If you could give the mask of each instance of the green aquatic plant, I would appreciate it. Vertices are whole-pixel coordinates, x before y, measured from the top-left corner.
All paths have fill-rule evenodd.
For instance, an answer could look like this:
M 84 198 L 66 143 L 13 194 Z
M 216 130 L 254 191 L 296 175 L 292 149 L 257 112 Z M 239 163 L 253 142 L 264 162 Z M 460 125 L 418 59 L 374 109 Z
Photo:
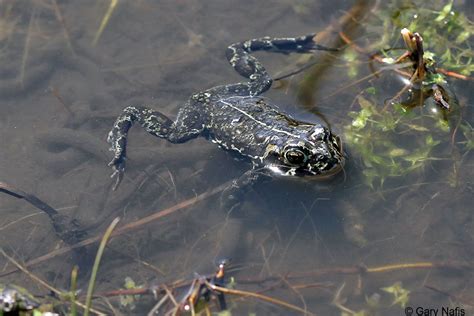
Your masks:
M 400 0 L 391 2 L 377 14 L 377 18 L 383 20 L 383 32 L 378 43 L 374 42 L 374 47 L 392 46 L 396 43 L 399 36 L 399 30 L 405 28 L 422 32 L 424 40 L 426 52 L 430 54 L 432 59 L 436 57 L 438 61 L 445 68 L 467 76 L 471 75 L 474 71 L 474 66 L 472 62 L 474 55 L 471 45 L 470 39 L 474 33 L 474 23 L 462 12 L 456 10 L 452 0 L 447 3 L 444 1 L 433 1 L 428 7 L 425 1 L 417 0 L 408 1 L 404 0 Z M 378 23 L 369 23 L 368 30 L 380 33 L 380 27 Z
M 474 24 L 461 12 L 455 11 L 452 1 L 448 3 L 434 2 L 430 10 L 418 0 L 408 1 L 399 0 L 382 7 L 378 15 L 369 19 L 366 29 L 373 34 L 382 35 L 370 40 L 371 44 L 363 50 L 378 51 L 374 59 L 386 67 L 380 69 L 377 73 L 390 69 L 392 75 L 396 77 L 395 71 L 404 76 L 406 85 L 387 102 L 383 105 L 385 91 L 373 81 L 374 86 L 360 93 L 356 100 L 357 109 L 349 112 L 351 120 L 345 127 L 346 142 L 363 164 L 363 173 L 366 184 L 372 188 L 381 187 L 388 178 L 405 176 L 415 171 L 423 170 L 429 161 L 444 159 L 456 159 L 455 155 L 445 154 L 437 157 L 435 149 L 457 146 L 462 150 L 468 151 L 473 148 L 471 125 L 460 119 L 461 108 L 453 91 L 448 84 L 447 75 L 452 75 L 462 79 L 467 79 L 461 75 L 469 76 L 473 69 L 471 63 L 473 55 L 469 39 L 474 31 Z M 456 130 L 455 126 L 459 126 L 460 137 L 464 138 L 454 145 L 450 143 Z M 397 48 L 401 31 L 406 50 Z M 364 49 L 356 46 L 352 46 L 356 52 Z M 348 77 L 355 72 L 349 67 Z M 379 19 L 383 19 L 383 30 L 380 25 Z M 419 31 L 422 35 L 409 30 Z
M 131 311 L 135 309 L 136 307 L 136 302 L 140 299 L 141 295 L 120 295 L 120 306 L 127 309 Z M 128 290 L 133 290 L 140 289 L 144 287 L 143 285 L 137 285 L 136 283 L 131 277 L 127 276 L 124 281 L 124 288 Z
M 358 95 L 357 100 L 360 107 L 359 111 L 352 111 L 348 113 L 352 119 L 351 123 L 345 126 L 344 132 L 346 141 L 350 147 L 361 160 L 364 166 L 363 173 L 365 177 L 366 184 L 372 188 L 382 185 L 387 178 L 404 176 L 416 170 L 423 168 L 428 161 L 438 159 L 431 156 L 433 151 L 449 131 L 445 129 L 442 123 L 428 115 L 418 114 L 405 108 L 400 104 L 395 104 L 392 109 L 385 109 L 376 105 L 376 95 L 368 98 L 362 95 Z M 426 124 L 427 117 L 432 124 Z
M 401 281 L 398 281 L 389 286 L 381 288 L 382 292 L 376 292 L 369 296 L 366 295 L 365 300 L 365 305 L 360 310 L 356 311 L 353 310 L 349 307 L 342 304 L 346 302 L 345 298 L 341 297 L 341 293 L 344 285 L 338 290 L 332 304 L 337 307 L 341 311 L 340 316 L 369 316 L 382 315 L 386 314 L 389 310 L 393 310 L 400 307 L 405 309 L 410 300 L 410 295 L 411 291 L 403 288 Z
M 470 151 L 474 149 L 474 129 L 470 124 L 466 123 L 461 125 L 461 129 L 463 134 L 465 138 L 465 140 L 460 142 L 460 143 L 464 148 L 466 152 Z
M 392 306 L 396 305 L 400 305 L 404 309 L 408 303 L 410 298 L 409 297 L 410 291 L 403 288 L 401 282 L 395 282 L 394 284 L 388 287 L 386 287 L 382 288 L 383 291 L 392 295 L 393 296 L 393 300 L 391 304 Z

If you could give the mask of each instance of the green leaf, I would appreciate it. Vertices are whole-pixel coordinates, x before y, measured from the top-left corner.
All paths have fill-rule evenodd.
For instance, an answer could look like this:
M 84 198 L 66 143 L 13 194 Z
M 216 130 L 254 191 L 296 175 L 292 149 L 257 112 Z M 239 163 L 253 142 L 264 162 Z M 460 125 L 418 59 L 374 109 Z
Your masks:
M 376 94 L 376 88 L 374 87 L 369 87 L 364 90 L 369 94 L 374 95 Z
M 423 132 L 427 132 L 430 130 L 425 127 L 419 125 L 411 124 L 407 123 L 406 125 L 410 128 L 415 131 Z
M 407 291 L 401 294 L 397 297 L 395 299 L 392 304 L 392 305 L 396 305 L 398 304 L 403 308 L 405 308 L 409 301 L 409 295 L 410 291 Z
M 472 34 L 468 31 L 464 31 L 460 33 L 455 40 L 456 43 L 459 44 L 460 44 L 467 40 L 471 35 Z
M 352 122 L 352 126 L 357 129 L 361 129 L 365 127 L 368 119 L 372 114 L 369 110 L 365 109 L 362 109 L 358 114 L 358 115 Z
M 405 308 L 409 301 L 409 297 L 410 291 L 403 288 L 401 282 L 395 282 L 393 285 L 388 287 L 382 288 L 382 290 L 390 294 L 394 297 L 393 300 L 392 305 L 396 305 L 398 304 L 403 308 Z
M 444 63 L 446 62 L 450 62 L 451 60 L 451 51 L 448 47 L 448 49 L 446 49 L 445 53 L 440 57 L 442 62 Z
M 428 146 L 433 147 L 439 144 L 440 142 L 439 140 L 437 141 L 434 140 L 432 136 L 433 135 L 427 135 L 425 139 L 425 142 Z
M 125 276 L 125 281 L 124 285 L 125 289 L 133 289 L 137 288 L 136 285 L 136 284 L 132 278 L 127 276 L 126 278 Z
M 450 14 L 452 7 L 453 2 L 451 1 L 446 5 L 445 5 L 439 13 L 435 20 L 436 22 L 440 22 L 444 20 Z
M 446 133 L 450 131 L 449 122 L 444 120 L 441 120 L 441 119 L 437 121 L 435 125 L 436 125 L 437 129 L 438 128 L 442 131 Z
M 403 160 L 410 162 L 412 167 L 414 167 L 417 163 L 425 161 L 428 159 L 428 156 L 431 150 L 431 148 L 429 148 L 423 147 L 413 152 L 412 154 L 402 157 Z
M 424 51 L 424 58 L 431 59 L 433 60 L 435 57 L 435 53 L 434 53 L 430 51 Z
M 463 143 L 466 150 L 469 151 L 474 149 L 474 130 L 472 126 L 468 124 L 462 124 L 461 127 L 463 134 L 466 140 L 467 141 L 461 142 Z
M 408 154 L 408 151 L 406 149 L 400 148 L 392 148 L 388 153 L 389 156 L 392 157 L 398 157 L 403 156 Z

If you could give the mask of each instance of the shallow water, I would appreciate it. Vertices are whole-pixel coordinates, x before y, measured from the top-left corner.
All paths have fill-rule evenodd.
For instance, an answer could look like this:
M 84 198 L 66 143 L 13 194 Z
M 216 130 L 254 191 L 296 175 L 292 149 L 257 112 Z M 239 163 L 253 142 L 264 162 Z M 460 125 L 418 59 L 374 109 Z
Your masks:
M 53 1 L 13 1 L 0 4 L 2 31 L 0 99 L 0 180 L 35 195 L 61 212 L 79 221 L 89 237 L 102 234 L 114 217 L 121 216 L 119 227 L 210 191 L 237 177 L 251 166 L 245 162 L 233 160 L 229 154 L 203 139 L 175 145 L 150 136 L 138 127 L 130 129 L 129 158 L 125 179 L 117 191 L 112 191 L 111 168 L 106 166 L 111 158 L 105 138 L 115 119 L 126 105 L 147 105 L 173 117 L 191 93 L 217 85 L 242 80 L 227 63 L 224 55 L 225 47 L 234 42 L 264 36 L 293 36 L 322 31 L 352 6 L 346 1 L 319 2 L 303 1 L 296 6 L 292 1 L 236 2 L 218 1 L 120 1 L 95 46 L 93 40 L 108 6 L 108 1 L 58 1 L 56 9 Z M 346 146 L 348 157 L 344 172 L 329 181 L 304 182 L 276 181 L 256 185 L 247 195 L 240 210 L 233 212 L 220 208 L 220 195 L 216 194 L 113 239 L 105 253 L 97 281 L 97 292 L 122 288 L 126 277 L 131 277 L 137 284 L 156 285 L 213 271 L 218 258 L 232 258 L 231 275 L 239 288 L 258 291 L 308 309 L 319 315 L 340 315 L 342 311 L 330 303 L 343 284 L 342 298 L 348 298 L 344 305 L 354 311 L 368 308 L 366 298 L 376 293 L 382 294 L 383 315 L 403 315 L 401 306 L 389 307 L 392 299 L 380 289 L 400 281 L 410 292 L 409 306 L 437 309 L 442 306 L 463 307 L 469 316 L 469 305 L 461 305 L 462 299 L 472 302 L 474 278 L 471 270 L 410 269 L 359 274 L 344 274 L 338 267 L 374 267 L 416 262 L 469 263 L 474 261 L 474 219 L 472 215 L 472 197 L 473 155 L 460 144 L 453 150 L 450 133 L 436 134 L 440 141 L 423 167 L 402 176 L 390 177 L 380 186 L 369 187 L 363 172 L 368 169 L 354 148 Z M 362 67 L 354 79 L 348 75 L 348 64 L 340 54 L 327 60 L 328 53 L 318 52 L 316 57 L 322 64 L 311 98 L 301 98 L 302 81 L 311 73 L 307 71 L 275 84 L 265 96 L 279 101 L 283 110 L 300 119 L 323 120 L 316 112 L 320 113 L 344 140 L 345 127 L 352 121 L 347 112 L 357 110 L 356 96 L 369 86 L 378 88 L 379 107 L 402 88 L 395 76 L 385 75 L 354 85 L 350 83 L 371 73 L 369 67 Z M 7 195 L 0 195 L 0 246 L 16 259 L 26 262 L 64 246 L 55 233 L 48 218 L 33 206 Z M 79 286 L 85 290 L 96 247 L 96 242 L 84 252 L 70 251 L 32 266 L 30 270 L 58 288 L 68 288 L 70 271 L 75 263 L 80 265 Z M 278 76 L 300 67 L 302 55 L 279 56 L 258 52 L 258 57 L 274 76 Z M 234 314 L 290 314 L 287 309 L 249 299 L 235 301 L 228 297 Z M 472 82 L 451 80 L 461 105 L 462 121 L 472 124 Z M 0 277 L 0 283 L 13 283 L 26 286 L 35 294 L 47 292 L 20 272 Z M 366 243 L 360 248 L 343 230 L 347 223 L 363 227 Z M 400 136 L 397 146 L 412 150 L 419 144 L 410 133 L 406 138 Z M 144 314 L 156 303 L 149 298 L 140 300 L 134 314 Z M 473 17 L 468 2 L 455 8 Z M 451 298 L 425 287 L 434 287 L 456 296 Z M 2 270 L 9 271 L 13 266 L 1 257 Z M 337 268 L 332 272 L 320 276 L 318 269 Z M 355 224 L 349 220 L 350 213 L 362 217 Z M 431 129 L 433 122 L 425 118 L 423 127 Z M 358 56 L 360 63 L 367 63 L 366 56 Z M 354 37 L 366 38 L 355 30 Z M 378 35 L 367 32 L 369 39 Z M 305 277 L 290 278 L 299 273 Z

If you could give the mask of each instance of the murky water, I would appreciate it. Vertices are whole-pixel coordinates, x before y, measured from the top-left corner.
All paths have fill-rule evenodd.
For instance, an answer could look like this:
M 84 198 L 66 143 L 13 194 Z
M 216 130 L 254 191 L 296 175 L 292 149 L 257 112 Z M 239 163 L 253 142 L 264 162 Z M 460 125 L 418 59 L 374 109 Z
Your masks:
M 472 214 L 473 155 L 465 145 L 467 138 L 435 130 L 436 120 L 424 116 L 411 124 L 407 137 L 399 129 L 390 140 L 399 149 L 414 152 L 430 134 L 437 143 L 418 167 L 409 172 L 389 175 L 368 182 L 369 166 L 357 148 L 346 145 L 348 156 L 345 172 L 326 182 L 274 181 L 255 185 L 237 211 L 221 209 L 219 193 L 185 206 L 183 202 L 210 191 L 248 171 L 249 163 L 233 160 L 229 154 L 201 138 L 177 145 L 150 136 L 137 126 L 130 131 L 126 178 L 117 191 L 112 191 L 110 158 L 106 136 L 117 116 L 126 105 L 147 105 L 172 117 L 192 93 L 217 85 L 242 80 L 228 64 L 223 53 L 229 43 L 264 36 L 290 36 L 321 32 L 353 6 L 346 1 L 292 1 L 280 0 L 260 2 L 200 1 L 119 1 L 95 46 L 93 42 L 110 2 L 106 1 L 44 1 L 12 1 L 0 3 L 1 76 L 0 81 L 0 180 L 35 195 L 69 217 L 77 220 L 90 237 L 101 235 L 116 215 L 121 217 L 119 227 L 177 205 L 171 214 L 134 228 L 112 240 L 105 253 L 97 281 L 97 292 L 123 288 L 125 277 L 131 277 L 137 284 L 151 286 L 212 272 L 218 258 L 233 258 L 229 277 L 235 277 L 236 288 L 260 291 L 320 315 L 341 315 L 343 308 L 332 303 L 339 293 L 339 303 L 353 311 L 370 310 L 366 297 L 381 294 L 380 315 L 404 315 L 400 302 L 390 307 L 394 297 L 380 289 L 398 282 L 410 292 L 408 306 L 428 308 L 461 307 L 471 315 L 474 279 L 470 269 L 461 270 L 426 268 L 426 263 L 453 265 L 473 262 L 474 220 Z M 302 92 L 305 82 L 316 70 L 308 70 L 276 83 L 266 96 L 278 101 L 282 109 L 300 119 L 326 121 L 347 145 L 347 128 L 353 120 L 347 113 L 360 110 L 360 95 L 380 107 L 403 87 L 394 73 L 384 72 L 381 77 L 354 82 L 372 73 L 363 54 L 356 57 L 361 64 L 352 78 L 345 55 L 317 52 L 318 78 L 311 88 L 310 97 Z M 24 263 L 65 246 L 54 231 L 47 216 L 23 200 L 2 194 L 0 198 L 0 248 Z M 70 271 L 75 263 L 80 265 L 79 286 L 85 290 L 97 242 L 80 251 L 70 251 L 46 259 L 30 267 L 30 271 L 58 288 L 68 288 Z M 300 55 L 281 56 L 261 53 L 255 54 L 275 77 L 296 70 L 307 61 Z M 286 315 L 298 312 L 250 299 L 233 300 L 228 296 L 228 304 L 236 315 L 252 313 Z M 472 81 L 450 80 L 461 106 L 463 126 L 472 126 Z M 363 40 L 358 45 L 368 45 L 377 35 L 373 16 L 385 8 L 380 3 L 372 8 L 372 19 L 361 23 L 352 36 Z M 0 277 L 0 284 L 10 282 L 28 287 L 33 293 L 47 293 L 21 272 Z M 356 267 L 383 267 L 407 263 L 421 263 L 422 268 L 374 269 L 360 275 Z M 123 314 L 145 314 L 156 302 L 142 297 L 133 312 L 124 308 Z M 454 8 L 472 18 L 472 4 L 465 2 Z M 349 234 L 354 226 L 365 239 L 362 243 Z M 3 256 L 0 261 L 4 273 L 14 268 Z M 368 87 L 378 90 L 375 98 L 364 92 Z M 335 36 L 331 31 L 325 39 L 328 44 Z M 110 298 L 117 309 L 120 301 Z M 363 23 L 373 23 L 365 31 Z M 443 7 L 433 4 L 433 10 Z

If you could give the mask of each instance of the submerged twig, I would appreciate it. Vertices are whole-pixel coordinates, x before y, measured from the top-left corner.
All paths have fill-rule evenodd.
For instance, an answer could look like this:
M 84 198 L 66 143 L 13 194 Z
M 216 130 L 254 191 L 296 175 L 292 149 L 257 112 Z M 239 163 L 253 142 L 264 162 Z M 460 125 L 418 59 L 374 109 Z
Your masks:
M 433 291 L 444 295 L 455 301 L 468 306 L 474 307 L 473 301 L 472 300 L 464 299 L 458 296 L 445 291 L 430 285 L 425 285 L 425 288 L 427 288 Z
M 204 282 L 207 286 L 213 290 L 226 294 L 234 295 L 238 296 L 251 297 L 264 301 L 290 309 L 301 313 L 305 315 L 317 315 L 313 313 L 294 305 L 281 300 L 264 295 L 259 293 L 240 290 L 224 288 L 210 283 L 206 280 Z
M 44 212 L 51 218 L 59 213 L 55 209 L 35 196 L 31 194 L 25 192 L 4 182 L 0 182 L 0 191 L 20 199 L 23 199 Z
M 34 206 L 47 214 L 51 221 L 56 235 L 67 244 L 74 244 L 84 237 L 86 233 L 80 229 L 80 225 L 77 221 L 66 216 L 60 213 L 52 207 L 35 196 L 25 192 L 6 183 L 0 181 L 0 191 L 8 194 L 17 198 L 25 200 Z
M 71 117 L 75 115 L 74 114 L 59 93 L 59 92 L 55 87 L 51 86 L 50 89 L 50 90 L 53 95 L 70 115 Z
M 468 76 L 452 71 L 447 70 L 443 68 L 436 68 L 436 71 L 445 75 L 448 76 L 458 79 L 472 81 L 474 81 L 474 77 Z
M 158 211 L 151 215 L 125 225 L 117 229 L 111 236 L 118 236 L 131 231 L 169 215 L 175 212 L 186 208 L 210 197 L 224 190 L 230 183 L 229 181 L 209 191 L 203 193 L 197 196 L 179 203 L 173 206 L 160 211 Z M 44 255 L 31 260 L 25 263 L 25 266 L 29 266 L 40 263 L 75 249 L 89 245 L 101 240 L 102 236 L 94 236 L 73 245 L 57 249 Z M 18 271 L 16 270 L 7 271 L 0 274 L 1 277 Z
M 415 269 L 453 268 L 457 269 L 472 268 L 472 266 L 467 264 L 454 262 L 448 263 L 417 262 L 413 263 L 399 263 L 380 266 L 369 267 L 359 266 L 326 268 L 304 272 L 291 272 L 283 276 L 271 276 L 263 278 L 247 279 L 238 279 L 237 284 L 257 284 L 262 287 L 266 281 L 278 281 L 270 286 L 269 286 L 258 292 L 225 288 L 223 280 L 223 274 L 217 273 L 203 276 L 196 274 L 195 279 L 181 280 L 177 280 L 171 283 L 131 289 L 122 289 L 101 293 L 102 296 L 109 297 L 125 295 L 152 295 L 157 299 L 158 295 L 163 295 L 152 311 L 156 311 L 165 304 L 168 300 L 173 302 L 174 306 L 166 315 L 173 315 L 182 311 L 188 311 L 196 313 L 195 307 L 200 306 L 201 310 L 209 307 L 206 305 L 200 305 L 199 302 L 209 302 L 209 295 L 220 296 L 223 298 L 227 294 L 238 296 L 242 298 L 247 297 L 251 297 L 284 307 L 308 315 L 314 315 L 313 313 L 302 308 L 278 299 L 262 294 L 280 286 L 284 282 L 301 298 L 304 305 L 304 298 L 299 294 L 298 289 L 315 288 L 327 289 L 334 286 L 333 284 L 323 283 L 313 283 L 293 285 L 289 283 L 290 279 L 304 278 L 306 281 L 310 277 L 316 277 L 329 274 L 343 274 L 356 275 L 360 278 L 375 273 L 386 273 L 398 270 Z M 336 291 L 332 304 L 345 312 L 353 311 L 343 306 L 343 301 L 340 297 L 343 286 Z M 186 294 L 179 304 L 174 300 L 173 291 L 188 288 Z M 221 305 L 221 310 L 225 309 L 225 305 Z M 221 278 L 218 283 L 217 278 Z

